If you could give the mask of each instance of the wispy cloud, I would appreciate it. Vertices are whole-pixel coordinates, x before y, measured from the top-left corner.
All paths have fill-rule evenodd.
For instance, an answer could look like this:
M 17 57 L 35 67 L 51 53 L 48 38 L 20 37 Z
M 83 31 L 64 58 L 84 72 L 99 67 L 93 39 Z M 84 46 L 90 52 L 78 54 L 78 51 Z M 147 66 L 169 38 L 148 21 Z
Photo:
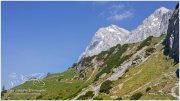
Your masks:
M 99 16 L 103 16 L 104 17 L 109 21 L 121 21 L 128 18 L 133 17 L 134 13 L 133 11 L 134 11 L 129 5 L 122 3 L 118 3 L 120 4 L 113 4 L 108 7 L 103 11 L 99 14 Z
M 130 10 L 128 11 L 126 11 L 122 13 L 118 13 L 114 15 L 108 17 L 107 20 L 109 20 L 120 21 L 125 19 L 129 17 L 132 17 L 133 16 L 133 12 Z

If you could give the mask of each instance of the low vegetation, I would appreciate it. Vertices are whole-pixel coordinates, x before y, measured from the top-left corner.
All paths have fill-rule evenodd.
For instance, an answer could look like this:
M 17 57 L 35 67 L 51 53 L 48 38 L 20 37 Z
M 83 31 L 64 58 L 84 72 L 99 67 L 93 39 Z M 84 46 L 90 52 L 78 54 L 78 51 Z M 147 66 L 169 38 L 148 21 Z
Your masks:
M 115 54 L 111 54 L 113 53 L 112 49 L 113 51 L 114 47 L 108 51 L 108 57 L 105 61 L 104 59 L 104 64 L 101 71 L 96 75 L 95 81 L 97 81 L 99 79 L 99 75 L 100 76 L 104 73 L 110 73 L 112 69 L 112 68 L 116 68 L 118 66 L 130 57 L 131 55 L 122 56 L 123 53 L 127 50 L 128 46 L 126 43 L 125 45 L 121 46 L 122 45 L 118 45 L 115 47 L 119 49 L 118 50 Z
M 136 100 L 140 99 L 143 94 L 140 92 L 133 94 L 130 98 L 130 100 Z
M 26 99 L 34 100 L 39 99 L 37 100 L 44 99 L 42 100 L 55 99 L 68 99 L 76 96 L 82 89 L 88 85 L 85 81 L 81 80 L 75 81 L 77 80 L 72 80 L 70 79 L 74 76 L 74 72 L 70 70 L 67 71 L 62 73 L 52 74 L 49 75 L 42 81 L 46 84 L 42 87 L 39 87 L 35 85 L 33 85 L 33 81 L 29 81 L 24 83 L 24 84 L 17 86 L 13 88 L 14 92 L 9 93 L 10 99 L 15 99 L 28 100 Z M 18 93 L 18 90 L 28 90 L 27 94 L 20 94 L 17 96 L 13 93 Z M 59 77 L 60 78 L 66 81 L 64 81 L 62 82 L 58 81 Z M 34 93 L 40 93 L 40 95 L 32 94 Z M 41 92 L 39 92 L 37 91 L 41 90 Z M 34 92 L 32 91 L 35 90 Z M 35 92 L 36 90 L 37 92 Z M 5 97 L 4 99 L 6 99 Z
M 147 89 L 146 87 L 146 92 L 150 91 L 151 89 L 149 86 Z
M 145 53 L 146 51 L 146 56 L 148 56 L 152 53 L 155 52 L 156 49 L 154 48 L 150 48 L 146 49 Z
M 141 42 L 139 46 L 137 47 L 137 51 L 138 51 L 143 48 L 143 47 L 148 46 L 151 44 L 151 39 L 152 41 L 153 36 L 149 36 L 149 37 L 145 39 L 145 40 Z
M 100 88 L 100 92 L 103 93 L 107 93 L 108 94 L 110 89 L 112 88 L 112 81 L 108 80 L 104 82 L 103 82 Z
M 98 93 L 100 94 L 93 99 L 94 100 L 112 100 L 108 94 L 104 93 Z

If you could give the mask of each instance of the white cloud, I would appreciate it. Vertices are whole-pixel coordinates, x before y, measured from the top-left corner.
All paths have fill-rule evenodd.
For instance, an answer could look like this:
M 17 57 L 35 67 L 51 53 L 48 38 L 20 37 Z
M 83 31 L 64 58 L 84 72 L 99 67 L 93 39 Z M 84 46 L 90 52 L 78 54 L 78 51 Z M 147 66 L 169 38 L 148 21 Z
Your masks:
M 127 18 L 129 18 L 133 16 L 134 14 L 133 10 L 130 5 L 124 3 L 120 3 L 116 4 L 118 3 L 114 4 L 116 3 L 113 4 L 100 13 L 99 16 L 105 17 L 107 20 L 112 21 L 121 21 Z
M 120 21 L 125 19 L 129 17 L 132 17 L 133 16 L 133 12 L 129 10 L 130 11 L 126 11 L 122 13 L 118 13 L 114 15 L 108 17 L 107 20 L 109 20 Z

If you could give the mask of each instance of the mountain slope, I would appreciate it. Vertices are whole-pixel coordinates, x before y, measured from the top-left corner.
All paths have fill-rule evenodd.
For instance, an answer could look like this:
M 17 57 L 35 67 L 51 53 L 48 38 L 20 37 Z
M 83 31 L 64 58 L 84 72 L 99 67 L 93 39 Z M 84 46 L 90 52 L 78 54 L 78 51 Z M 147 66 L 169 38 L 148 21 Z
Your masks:
M 179 67 L 179 63 L 170 58 L 163 54 L 164 50 L 164 45 L 161 43 L 168 38 L 165 34 L 161 34 L 159 37 L 150 36 L 143 40 L 136 43 L 126 44 L 118 44 L 110 48 L 95 55 L 84 57 L 63 73 L 51 74 L 42 80 L 34 81 L 28 81 L 23 84 L 13 88 L 9 90 L 3 94 L 2 99 L 35 99 L 33 100 L 43 99 L 47 100 L 48 99 L 83 99 L 108 100 L 112 99 L 115 100 L 117 99 L 130 100 L 128 99 L 135 100 L 139 99 L 144 100 L 148 99 L 159 100 L 164 100 L 162 99 L 171 100 L 175 100 L 179 99 L 178 84 L 179 80 L 176 76 L 175 70 Z M 168 29 L 174 29 L 175 33 L 180 30 L 174 26 L 171 26 L 171 22 Z M 180 18 L 172 16 L 173 22 Z M 109 30 L 113 31 L 111 27 Z M 173 43 L 176 43 L 174 39 Z M 156 35 L 157 33 L 152 34 Z
M 83 59 L 78 63 L 74 65 L 67 71 L 63 73 L 57 74 L 51 74 L 42 80 L 46 85 L 42 87 L 36 86 L 38 85 L 33 85 L 33 81 L 30 81 L 16 87 L 6 93 L 3 99 L 115 99 L 120 97 L 123 99 L 129 99 L 134 93 L 139 92 L 143 93 L 142 99 L 147 99 L 151 97 L 154 99 L 177 99 L 171 95 L 171 90 L 178 81 L 173 71 L 178 68 L 178 64 L 174 65 L 173 61 L 170 59 L 166 59 L 162 51 L 163 47 L 161 43 L 165 36 L 159 37 L 149 37 L 145 40 L 141 42 L 135 44 L 123 45 L 117 45 L 113 47 L 106 51 L 104 51 L 97 55 L 91 57 L 87 57 Z M 108 93 L 101 91 L 103 83 L 113 76 L 118 79 L 113 79 L 110 83 L 111 87 L 107 89 Z M 78 72 L 77 73 L 76 69 L 80 65 L 85 67 Z M 152 89 L 147 93 L 145 91 L 148 86 Z M 166 88 L 163 91 L 164 94 L 158 93 L 162 88 Z M 29 90 L 22 92 L 26 94 L 21 94 L 19 90 Z M 125 67 L 127 62 L 131 62 L 131 64 Z M 121 75 L 114 75 L 119 74 L 122 69 Z M 30 95 L 33 93 L 37 93 L 39 94 Z M 36 91 L 41 90 L 41 93 Z M 170 82 L 167 84 L 166 86 L 166 82 Z M 157 87 L 156 84 L 160 84 Z M 20 94 L 17 97 L 16 94 Z M 156 95 L 150 94 L 155 93 Z M 168 75 L 168 77 L 163 77 Z M 157 91 L 155 90 L 160 89 Z
M 100 53 L 101 51 L 105 51 L 111 47 L 115 46 L 115 45 L 119 44 L 123 45 L 124 44 L 135 43 L 143 40 L 150 36 L 159 36 L 167 32 L 167 28 L 169 19 L 172 14 L 172 11 L 164 7 L 161 7 L 153 12 L 149 17 L 145 19 L 141 25 L 140 25 L 135 29 L 131 32 L 128 31 L 115 25 L 111 25 L 111 26 L 105 28 L 101 28 L 96 32 L 91 41 L 84 52 L 83 52 L 79 58 L 79 60 L 83 58 L 84 57 L 96 55 Z

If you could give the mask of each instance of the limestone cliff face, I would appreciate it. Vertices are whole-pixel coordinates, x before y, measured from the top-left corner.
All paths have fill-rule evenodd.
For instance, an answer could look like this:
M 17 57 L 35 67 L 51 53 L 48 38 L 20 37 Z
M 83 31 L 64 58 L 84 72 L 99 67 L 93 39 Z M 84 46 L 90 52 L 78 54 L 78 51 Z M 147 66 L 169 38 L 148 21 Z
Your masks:
M 167 31 L 167 35 L 164 41 L 164 45 L 165 45 L 164 51 L 165 55 L 166 55 L 174 59 L 176 61 L 174 62 L 179 62 L 179 3 L 176 7 L 176 8 L 172 16 L 169 20 L 168 30 Z

